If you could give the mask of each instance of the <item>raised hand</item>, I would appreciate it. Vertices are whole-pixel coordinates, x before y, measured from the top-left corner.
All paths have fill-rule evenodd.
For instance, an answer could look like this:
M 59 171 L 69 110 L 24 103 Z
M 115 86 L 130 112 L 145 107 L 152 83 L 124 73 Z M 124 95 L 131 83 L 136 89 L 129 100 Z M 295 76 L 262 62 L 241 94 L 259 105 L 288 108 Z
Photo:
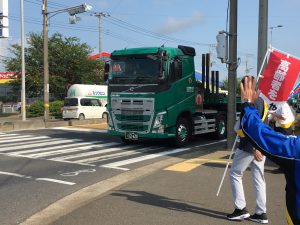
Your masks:
M 256 86 L 256 80 L 246 76 L 243 84 L 242 81 L 240 85 L 241 93 L 241 98 L 248 101 L 249 102 L 254 103 L 257 99 L 260 93 L 258 93 L 260 92 L 255 90 Z

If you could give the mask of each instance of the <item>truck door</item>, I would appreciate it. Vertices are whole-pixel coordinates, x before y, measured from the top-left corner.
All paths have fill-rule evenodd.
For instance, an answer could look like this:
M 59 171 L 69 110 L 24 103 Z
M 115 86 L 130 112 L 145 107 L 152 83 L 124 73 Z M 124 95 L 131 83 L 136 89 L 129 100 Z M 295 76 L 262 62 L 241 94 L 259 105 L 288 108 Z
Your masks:
M 175 57 L 173 61 L 172 61 L 170 65 L 170 69 L 169 74 L 170 78 L 169 78 L 173 88 L 172 89 L 171 93 L 170 93 L 173 99 L 176 99 L 177 103 L 178 102 L 185 98 L 186 92 L 186 84 L 184 84 L 181 82 L 180 81 L 182 78 L 182 59 L 178 58 L 180 57 Z

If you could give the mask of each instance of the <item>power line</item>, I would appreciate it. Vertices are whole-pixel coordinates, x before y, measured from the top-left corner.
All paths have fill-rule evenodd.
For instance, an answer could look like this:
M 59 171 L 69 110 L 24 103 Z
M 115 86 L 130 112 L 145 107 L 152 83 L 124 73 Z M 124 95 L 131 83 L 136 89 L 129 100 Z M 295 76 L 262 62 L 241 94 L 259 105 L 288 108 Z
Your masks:
M 211 46 L 211 44 L 206 43 L 202 43 L 186 40 L 176 38 L 165 35 L 151 31 L 135 25 L 131 24 L 127 22 L 111 16 L 107 17 L 103 18 L 109 23 L 121 28 L 152 38 L 162 40 L 165 42 L 179 43 L 182 44 L 196 45 L 207 46 Z M 71 27 L 73 28 L 66 28 L 68 29 L 78 30 L 85 31 L 94 31 L 94 27 L 88 26 L 83 27 L 77 26 L 77 28 Z M 26 19 L 26 22 L 35 24 L 42 25 L 42 21 L 38 21 L 33 19 Z M 27 0 L 25 1 L 30 2 L 36 4 L 39 0 Z M 67 27 L 62 25 L 57 25 L 51 24 L 52 26 L 57 27 L 65 28 Z M 113 36 L 117 38 L 118 35 L 112 35 L 111 31 L 105 33 L 108 35 Z M 61 4 L 59 4 L 53 3 L 57 6 L 64 6 Z M 126 42 L 130 39 L 126 38 Z M 123 38 L 119 38 L 123 40 L 125 39 Z M 137 43 L 137 40 L 133 41 Z M 19 17 L 15 17 L 13 18 L 17 18 Z
M 179 43 L 186 43 L 194 45 L 201 45 L 206 46 L 210 45 L 210 44 L 191 41 L 175 38 L 165 35 L 148 30 L 129 23 L 119 19 L 112 16 L 108 17 L 110 18 L 106 18 L 107 21 L 113 24 L 130 30 L 134 32 L 143 34 L 144 35 L 159 39 L 172 42 Z M 111 21 L 108 20 L 113 20 Z
M 143 42 L 140 41 L 132 38 L 126 37 L 115 32 L 108 30 L 104 30 L 104 34 L 123 41 L 133 43 L 139 45 L 143 45 Z M 89 26 L 85 27 L 81 26 L 75 26 L 77 27 L 72 26 L 56 24 L 52 23 L 51 26 L 53 27 L 71 30 L 84 31 L 88 32 L 97 33 L 97 32 L 93 27 Z M 26 18 L 25 23 L 29 23 L 38 25 L 42 25 L 42 22 L 40 22 L 36 20 L 28 18 Z M 18 17 L 13 16 L 9 16 L 10 19 L 15 21 L 19 21 Z
M 67 6 L 62 4 L 49 1 L 48 4 L 48 8 L 54 8 L 56 9 L 61 8 L 65 8 L 69 6 Z M 35 4 L 41 6 L 42 6 L 42 1 L 40 0 L 23 0 L 29 3 Z

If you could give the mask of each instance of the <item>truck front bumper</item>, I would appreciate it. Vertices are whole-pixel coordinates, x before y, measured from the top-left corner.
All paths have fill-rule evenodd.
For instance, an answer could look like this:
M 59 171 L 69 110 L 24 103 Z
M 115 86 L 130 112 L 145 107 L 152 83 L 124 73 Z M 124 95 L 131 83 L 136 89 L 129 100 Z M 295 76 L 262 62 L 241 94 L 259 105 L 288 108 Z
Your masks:
M 161 139 L 170 138 L 175 137 L 175 134 L 161 133 L 143 133 L 133 132 L 136 133 L 138 135 L 138 139 L 154 138 Z M 116 136 L 125 137 L 125 132 L 121 132 L 113 130 L 108 130 L 108 134 Z

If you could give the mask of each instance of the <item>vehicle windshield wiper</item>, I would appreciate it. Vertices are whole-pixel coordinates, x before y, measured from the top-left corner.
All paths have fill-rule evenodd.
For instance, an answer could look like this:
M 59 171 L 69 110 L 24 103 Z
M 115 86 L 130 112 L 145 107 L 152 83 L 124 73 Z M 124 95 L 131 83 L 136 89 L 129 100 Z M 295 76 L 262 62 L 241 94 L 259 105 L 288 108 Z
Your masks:
M 121 79 L 119 78 L 124 79 L 128 79 L 130 77 L 128 76 L 113 76 L 113 79 Z
M 139 84 L 141 85 L 133 86 L 121 92 L 125 92 L 132 91 L 139 88 L 147 86 L 155 86 L 158 84 Z

